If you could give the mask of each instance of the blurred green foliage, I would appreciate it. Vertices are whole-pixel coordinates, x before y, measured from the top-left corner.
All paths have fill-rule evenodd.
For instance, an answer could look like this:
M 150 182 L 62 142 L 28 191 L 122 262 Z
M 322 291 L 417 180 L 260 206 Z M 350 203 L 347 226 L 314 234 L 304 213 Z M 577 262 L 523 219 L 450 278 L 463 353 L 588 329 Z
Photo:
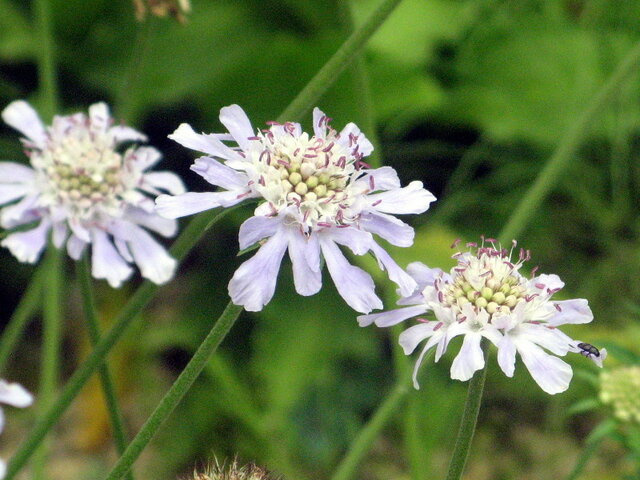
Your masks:
M 457 236 L 472 242 L 481 234 L 496 235 L 559 141 L 632 46 L 640 40 L 640 2 L 598 0 L 406 0 L 370 42 L 365 57 L 367 78 L 350 68 L 319 103 L 339 127 L 350 121 L 367 125 L 365 102 L 373 103 L 383 162 L 397 168 L 403 181 L 421 179 L 440 199 L 431 211 L 412 221 L 418 230 L 414 248 L 392 250 L 402 265 L 415 260 L 449 269 L 449 245 Z M 217 118 L 220 107 L 238 102 L 257 125 L 276 117 L 347 37 L 350 22 L 336 0 L 195 0 L 185 26 L 165 18 L 136 22 L 132 3 L 122 0 L 54 0 L 56 45 L 61 95 L 65 111 L 84 109 L 93 101 L 107 100 L 117 116 L 144 130 L 165 155 L 164 166 L 181 173 L 192 190 L 206 190 L 207 185 L 188 170 L 192 155 L 165 137 L 184 121 L 201 131 L 222 131 Z M 274 301 L 261 313 L 243 316 L 211 364 L 138 463 L 141 478 L 169 479 L 214 455 L 255 460 L 296 480 L 327 478 L 358 431 L 394 383 L 394 332 L 358 328 L 354 313 L 338 297 L 326 274 L 322 293 L 305 299 L 294 294 L 289 267 L 284 267 Z M 597 317 L 592 327 L 569 331 L 592 344 L 607 343 L 637 353 L 639 341 L 640 269 L 640 84 L 638 74 L 625 84 L 586 134 L 569 170 L 519 239 L 546 273 L 558 273 L 566 283 L 566 295 L 588 298 Z M 250 213 L 249 206 L 206 237 L 184 263 L 178 275 L 139 322 L 135 333 L 112 356 L 131 428 L 137 430 L 227 303 L 226 283 L 244 257 L 237 258 L 237 227 Z M 568 418 L 567 407 L 594 395 L 594 387 L 579 374 L 567 393 L 550 398 L 519 367 L 513 380 L 504 377 L 493 360 L 468 479 L 558 479 L 569 472 L 586 435 L 603 414 L 599 411 Z M 465 386 L 448 378 L 449 354 L 438 365 L 426 367 L 422 384 L 377 442 L 358 476 L 362 479 L 428 479 L 443 475 L 465 392 Z M 95 479 L 113 461 L 98 393 L 84 395 L 70 414 L 57 446 L 50 478 Z M 20 97 L 38 103 L 35 57 L 39 45 L 31 24 L 30 2 L 0 0 L 0 106 Z M 584 478 L 618 479 L 637 471 L 633 461 L 622 459 L 619 445 L 611 442 L 589 465 Z M 0 286 L 6 319 L 33 269 L 0 252 L 4 281 Z M 12 362 L 14 375 L 36 384 L 39 330 L 37 321 Z M 71 370 L 88 348 L 77 305 L 68 307 L 66 366 Z M 100 284 L 99 301 L 107 324 L 132 287 L 117 291 Z M 15 131 L 0 125 L 0 158 L 24 161 Z M 374 0 L 352 0 L 353 21 L 358 26 L 378 2 Z M 379 275 L 379 286 L 391 307 L 396 296 Z M 578 372 L 592 370 L 580 357 L 570 360 Z M 69 299 L 78 298 L 73 282 L 67 284 Z M 625 362 L 614 346 L 611 362 Z M 400 364 L 411 369 L 412 359 Z

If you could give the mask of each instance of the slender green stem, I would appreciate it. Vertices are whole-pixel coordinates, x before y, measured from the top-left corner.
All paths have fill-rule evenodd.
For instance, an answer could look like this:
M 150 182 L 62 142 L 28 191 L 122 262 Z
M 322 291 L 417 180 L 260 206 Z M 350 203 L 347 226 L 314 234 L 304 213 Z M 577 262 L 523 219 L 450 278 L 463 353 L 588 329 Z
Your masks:
M 61 319 L 60 290 L 62 284 L 61 253 L 52 245 L 48 246 L 46 262 L 46 279 L 43 298 L 43 343 L 41 359 L 40 383 L 38 393 L 38 410 L 42 413 L 46 412 L 53 401 L 59 379 L 60 365 L 60 352 L 62 325 Z M 33 478 L 38 480 L 46 478 L 45 468 L 48 455 L 48 445 L 42 445 L 34 458 L 33 467 Z
M 109 332 L 100 339 L 93 351 L 71 377 L 57 400 L 38 421 L 33 430 L 9 463 L 7 469 L 5 480 L 11 480 L 23 467 L 45 437 L 48 432 L 57 422 L 92 375 L 102 363 L 111 349 L 125 333 L 135 317 L 150 302 L 159 287 L 148 281 L 144 281 L 115 319 L 114 325 Z M 234 208 L 230 208 L 222 211 L 209 211 L 195 217 L 175 242 L 171 250 L 172 255 L 179 260 L 185 257 L 188 252 L 209 228 Z
M 616 427 L 616 422 L 613 420 L 607 420 L 596 427 L 590 434 L 585 442 L 585 446 L 579 456 L 573 469 L 566 478 L 566 480 L 577 480 L 591 458 L 598 449 L 605 438 L 615 431 Z
M 118 315 L 111 330 L 101 338 L 90 355 L 71 377 L 56 402 L 38 422 L 29 436 L 7 466 L 6 480 L 12 480 L 22 468 L 45 437 L 47 433 L 57 422 L 90 377 L 101 364 L 108 353 L 124 334 L 133 319 L 147 304 L 154 296 L 158 288 L 146 280 L 138 289 Z M 362 45 L 375 31 L 401 0 L 384 0 L 378 10 L 369 21 L 350 37 L 340 49 L 341 55 L 334 55 L 330 61 L 330 68 L 323 67 L 310 82 L 313 88 L 305 88 L 292 102 L 278 118 L 283 119 L 295 119 L 309 109 L 321 94 L 335 82 L 338 75 Z M 220 218 L 233 209 L 229 208 L 219 213 L 210 211 L 197 215 L 177 239 L 171 250 L 173 256 L 179 260 L 183 258 L 207 230 Z M 304 100 L 299 98 L 304 94 Z
M 384 427 L 390 420 L 403 403 L 410 389 L 409 381 L 407 381 L 406 377 L 402 377 L 389 393 L 366 425 L 362 428 L 354 442 L 351 443 L 348 453 L 343 459 L 331 479 L 332 480 L 349 480 L 354 478 L 359 465 Z
M 449 480 L 457 480 L 461 479 L 474 435 L 482 397 L 487 371 L 486 363 L 484 368 L 474 374 L 469 383 L 467 397 L 459 430 L 446 479 Z M 486 353 L 488 349 L 488 343 L 485 339 L 483 342 L 483 353 L 486 359 Z
M 382 0 L 374 12 L 361 27 L 352 33 L 349 37 L 313 78 L 296 97 L 279 117 L 279 121 L 288 121 L 297 119 L 309 110 L 313 105 L 334 82 L 341 72 L 352 62 L 369 39 L 385 21 L 402 0 Z
M 622 85 L 637 69 L 640 64 L 640 43 L 637 43 L 620 63 L 604 85 L 600 89 L 591 102 L 563 138 L 552 157 L 548 160 L 543 169 L 511 215 L 509 220 L 503 229 L 501 239 L 511 240 L 519 235 L 524 229 L 532 213 L 540 207 L 545 197 L 556 184 L 569 165 L 572 158 L 588 130 L 589 125 L 595 120 L 609 100 L 619 92 Z
M 38 267 L 31 279 L 29 284 L 23 294 L 7 326 L 3 332 L 0 342 L 0 372 L 2 372 L 6 366 L 7 361 L 21 337 L 27 325 L 37 312 L 40 306 L 45 268 Z
M 151 440 L 159 428 L 174 410 L 204 368 L 243 310 L 244 309 L 230 302 L 190 361 L 160 402 L 107 477 L 106 480 L 114 480 L 119 479 L 128 472 L 137 458 Z
M 38 33 L 39 40 L 38 47 L 38 69 L 40 84 L 39 88 L 41 97 L 41 102 L 40 113 L 48 122 L 58 109 L 58 92 L 55 69 L 55 43 L 54 41 L 50 0 L 35 0 L 34 4 L 35 22 Z
M 118 454 L 124 453 L 127 445 L 127 437 L 122 413 L 118 401 L 116 391 L 112 377 L 109 371 L 107 360 L 104 364 L 100 366 L 99 370 L 100 378 L 107 408 L 111 424 L 115 443 Z M 92 286 L 92 281 L 88 256 L 86 253 L 77 265 L 77 275 L 83 301 L 83 305 L 87 327 L 91 343 L 94 348 L 99 341 L 101 336 L 97 311 Z M 130 472 L 127 478 L 133 480 L 133 473 Z

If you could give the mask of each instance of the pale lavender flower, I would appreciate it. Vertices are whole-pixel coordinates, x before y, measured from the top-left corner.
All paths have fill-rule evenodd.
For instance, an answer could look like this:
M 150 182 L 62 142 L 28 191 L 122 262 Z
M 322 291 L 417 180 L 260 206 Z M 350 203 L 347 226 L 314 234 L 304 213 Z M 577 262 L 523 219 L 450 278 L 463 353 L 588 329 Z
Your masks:
M 221 109 L 220 120 L 228 128 L 229 134 L 196 134 L 188 124 L 182 124 L 170 137 L 184 146 L 208 154 L 197 159 L 191 168 L 211 184 L 221 187 L 221 191 L 197 193 L 191 192 L 176 196 L 161 195 L 156 201 L 158 213 L 169 218 L 175 218 L 222 206 L 229 207 L 247 198 L 258 198 L 262 200 L 252 216 L 241 225 L 239 237 L 241 250 L 260 242 L 259 251 L 237 269 L 228 287 L 232 301 L 250 311 L 260 311 L 273 296 L 281 261 L 287 249 L 292 262 L 296 292 L 305 296 L 317 293 L 321 287 L 321 262 L 323 258 L 339 293 L 352 308 L 365 313 L 383 306 L 374 289 L 374 282 L 365 271 L 348 263 L 338 245 L 346 246 L 358 256 L 372 251 L 381 266 L 406 295 L 413 291 L 415 283 L 374 240 L 374 233 L 396 246 L 408 247 L 413 243 L 414 230 L 394 215 L 423 213 L 435 199 L 417 180 L 402 189 L 397 174 L 391 167 L 372 169 L 363 160 L 374 148 L 354 123 L 349 123 L 339 134 L 329 126 L 330 119 L 316 107 L 313 113 L 314 136 L 304 132 L 299 124 L 289 122 L 282 124 L 271 122 L 269 129 L 255 131 L 243 110 L 237 104 Z M 237 146 L 227 146 L 224 141 L 236 142 Z
M 408 307 L 358 317 L 361 327 L 373 323 L 381 327 L 387 327 L 432 311 L 435 320 L 418 319 L 422 322 L 409 328 L 400 335 L 400 343 L 406 354 L 411 354 L 420 342 L 427 340 L 415 367 L 413 376 L 414 386 L 418 389 L 417 374 L 425 353 L 436 345 L 435 358 L 438 362 L 453 337 L 464 336 L 462 346 L 451 367 L 451 378 L 466 381 L 478 370 L 484 367 L 485 362 L 481 347 L 482 337 L 486 338 L 498 348 L 498 362 L 505 375 L 513 377 L 517 352 L 520 356 L 534 379 L 545 392 L 555 394 L 567 389 L 572 376 L 572 369 L 566 362 L 544 351 L 563 356 L 570 351 L 583 354 L 601 367 L 606 354 L 605 349 L 599 351 L 592 346 L 572 339 L 558 329 L 559 325 L 590 323 L 594 317 L 585 299 L 554 301 L 550 298 L 565 285 L 556 275 L 540 275 L 527 280 L 519 271 L 524 262 L 530 259 L 530 252 L 520 249 L 517 261 L 511 260 L 515 246 L 509 251 L 496 247 L 493 239 L 488 239 L 477 249 L 475 244 L 468 244 L 473 250 L 453 255 L 458 264 L 447 274 L 439 269 L 431 269 L 418 262 L 410 264 L 407 270 L 419 285 L 412 295 L 405 296 L 397 303 Z
M 24 408 L 29 406 L 33 403 L 33 398 L 30 393 L 26 391 L 23 387 L 15 383 L 9 383 L 4 380 L 0 379 L 0 402 L 9 405 L 20 408 Z M 5 463 L 0 458 L 0 479 L 4 478 L 6 469 Z M 4 414 L 1 407 L 0 410 L 0 434 L 4 427 Z
M 2 111 L 2 119 L 26 137 L 22 141 L 32 167 L 12 162 L 0 162 L 0 205 L 6 204 L 0 211 L 0 225 L 6 229 L 22 229 L 8 235 L 2 242 L 19 261 L 31 263 L 36 262 L 45 246 L 50 231 L 54 247 L 61 248 L 66 244 L 67 253 L 77 261 L 87 246 L 91 245 L 92 274 L 95 278 L 106 279 L 112 287 L 117 287 L 133 273 L 130 263 L 136 263 L 143 276 L 158 284 L 168 281 L 174 273 L 176 262 L 158 242 L 148 233 L 147 229 L 166 237 L 175 235 L 178 222 L 160 217 L 155 213 L 153 197 L 163 192 L 181 193 L 185 190 L 180 179 L 171 172 L 147 172 L 149 168 L 160 160 L 161 154 L 154 148 L 141 146 L 122 147 L 125 143 L 145 141 L 144 135 L 126 126 L 114 125 L 106 104 L 98 103 L 90 106 L 88 116 L 83 113 L 54 117 L 52 125 L 46 128 L 33 108 L 25 101 L 14 101 Z

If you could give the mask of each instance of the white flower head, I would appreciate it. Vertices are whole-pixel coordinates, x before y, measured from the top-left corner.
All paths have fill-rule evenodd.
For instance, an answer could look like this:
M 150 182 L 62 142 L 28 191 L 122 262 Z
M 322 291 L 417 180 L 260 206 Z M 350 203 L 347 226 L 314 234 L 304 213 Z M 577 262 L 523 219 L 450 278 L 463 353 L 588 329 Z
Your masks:
M 252 216 L 240 227 L 240 248 L 245 249 L 259 242 L 263 244 L 252 258 L 241 265 L 230 282 L 229 290 L 232 301 L 250 311 L 260 311 L 273 295 L 281 261 L 287 249 L 292 262 L 296 292 L 302 295 L 316 294 L 321 287 L 321 257 L 324 261 L 340 294 L 353 309 L 366 313 L 383 305 L 375 293 L 373 279 L 362 270 L 348 263 L 338 245 L 346 246 L 357 256 L 372 251 L 381 266 L 406 295 L 413 291 L 415 283 L 374 240 L 373 233 L 394 245 L 406 247 L 413 243 L 414 230 L 392 214 L 423 213 L 435 199 L 417 180 L 402 189 L 396 172 L 390 167 L 372 169 L 363 160 L 374 148 L 355 124 L 350 123 L 339 133 L 330 127 L 330 119 L 316 107 L 313 113 L 313 135 L 303 132 L 299 124 L 270 122 L 269 128 L 255 131 L 243 110 L 237 105 L 221 108 L 220 120 L 228 129 L 228 134 L 196 134 L 188 124 L 182 124 L 170 137 L 186 147 L 205 153 L 191 168 L 212 184 L 221 188 L 219 192 L 189 193 L 176 196 L 162 195 L 156 200 L 158 213 L 169 218 L 177 218 L 220 206 L 228 207 L 248 198 L 259 198 L 261 202 Z M 236 142 L 237 146 L 227 146 L 226 141 Z
M 418 287 L 411 295 L 404 297 L 397 303 L 408 307 L 358 317 L 361 327 L 374 323 L 382 328 L 428 312 L 433 312 L 434 320 L 420 319 L 421 323 L 406 330 L 399 337 L 406 354 L 412 353 L 419 343 L 428 339 L 414 370 L 414 386 L 418 388 L 417 373 L 425 353 L 435 345 L 437 362 L 453 337 L 464 335 L 463 344 L 451 367 L 451 378 L 465 381 L 471 378 L 476 371 L 484 367 L 484 356 L 480 345 L 483 336 L 498 348 L 498 363 L 505 374 L 511 378 L 514 373 L 517 352 L 534 379 L 545 392 L 555 394 L 567 389 L 572 376 L 571 366 L 544 350 L 564 357 L 569 351 L 583 354 L 601 367 L 607 350 L 600 350 L 589 344 L 573 340 L 558 329 L 559 325 L 589 323 L 594 318 L 585 299 L 554 301 L 550 298 L 565 285 L 556 275 L 541 275 L 528 279 L 519 274 L 522 265 L 531 258 L 529 251 L 519 249 L 517 261 L 513 259 L 516 245 L 515 240 L 510 251 L 497 247 L 495 239 L 483 239 L 482 245 L 466 244 L 471 250 L 453 255 L 458 264 L 447 274 L 439 269 L 431 269 L 418 262 L 408 265 L 408 273 L 417 281 Z
M 173 236 L 177 230 L 177 221 L 163 218 L 155 213 L 152 197 L 162 192 L 183 193 L 184 188 L 180 179 L 171 172 L 148 172 L 149 168 L 160 160 L 160 153 L 152 147 L 128 146 L 124 144 L 147 140 L 144 135 L 126 126 L 114 125 L 105 103 L 91 105 L 87 116 L 83 113 L 54 117 L 52 125 L 46 128 L 33 108 L 25 101 L 14 101 L 3 110 L 2 119 L 25 136 L 23 143 L 32 167 L 10 162 L 0 162 L 0 205 L 6 204 L 0 211 L 0 225 L 7 229 L 22 227 L 19 232 L 10 233 L 2 242 L 21 262 L 35 263 L 47 243 L 48 232 L 52 232 L 53 243 L 58 249 L 65 245 L 72 259 L 79 259 L 88 244 L 92 250 L 92 273 L 94 277 L 106 279 L 112 287 L 117 287 L 133 273 L 130 263 L 136 263 L 143 276 L 158 284 L 169 281 L 177 263 L 145 229 L 167 236 Z
M 0 402 L 9 405 L 20 408 L 24 408 L 30 406 L 34 400 L 31 394 L 18 384 L 14 383 L 9 383 L 4 380 L 0 379 Z M 0 479 L 4 478 L 6 469 L 5 463 L 0 458 Z M 4 413 L 0 407 L 0 434 L 4 427 Z

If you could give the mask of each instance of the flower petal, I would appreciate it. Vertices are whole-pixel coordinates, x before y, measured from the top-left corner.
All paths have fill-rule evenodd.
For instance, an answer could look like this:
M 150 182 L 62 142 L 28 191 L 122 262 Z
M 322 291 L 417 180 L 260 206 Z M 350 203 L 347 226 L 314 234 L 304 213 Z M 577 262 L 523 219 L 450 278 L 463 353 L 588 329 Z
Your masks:
M 135 225 L 131 224 L 129 228 L 128 237 L 121 237 L 127 241 L 127 244 L 134 261 L 139 268 L 142 276 L 157 284 L 163 284 L 170 280 L 173 276 L 177 265 L 177 261 L 169 255 L 166 249 L 155 240 L 151 235 L 141 228 Z
M 106 232 L 97 228 L 91 229 L 92 245 L 92 276 L 97 279 L 106 279 L 110 286 L 114 288 L 118 288 L 124 280 L 128 279 L 133 272 L 133 270 L 125 261 L 116 250 Z
M 317 235 L 305 236 L 297 228 L 287 228 L 288 238 L 289 238 L 288 249 L 289 254 L 292 264 L 296 292 L 304 296 L 309 296 L 315 294 L 321 289 L 322 281 L 320 267 L 320 249 Z
M 285 232 L 279 230 L 264 244 L 252 258 L 244 262 L 235 272 L 229 284 L 229 294 L 233 302 L 237 305 L 242 305 L 248 311 L 260 311 L 270 300 L 274 295 L 280 265 L 287 247 L 287 238 Z
M 201 157 L 194 162 L 190 169 L 203 177 L 208 182 L 213 185 L 222 187 L 226 190 L 248 190 L 248 185 L 249 179 L 246 174 L 229 167 L 211 158 L 205 157 Z
M 21 262 L 31 263 L 35 263 L 39 257 L 46 244 L 47 236 L 50 226 L 48 221 L 43 220 L 37 227 L 27 231 L 14 233 L 7 236 L 0 244 L 9 249 L 14 256 Z
M 2 112 L 2 119 L 9 125 L 23 134 L 28 139 L 32 141 L 38 148 L 42 148 L 46 145 L 47 135 L 43 124 L 36 111 L 26 102 L 22 100 L 18 100 L 9 104 Z
M 374 323 L 379 327 L 388 327 L 399 323 L 410 318 L 426 313 L 427 309 L 425 306 L 420 305 L 418 306 L 414 306 L 365 315 L 361 315 L 357 317 L 358 322 L 361 327 L 365 327 Z
M 340 133 L 337 142 L 350 150 L 354 150 L 354 143 L 357 147 L 357 151 L 363 155 L 366 156 L 370 155 L 374 149 L 372 144 L 354 123 L 348 123 Z
M 32 189 L 31 185 L 25 184 L 12 183 L 8 184 L 4 183 L 0 183 L 0 205 L 8 203 L 23 197 L 29 193 Z
M 482 337 L 479 333 L 467 333 L 464 337 L 463 343 L 459 353 L 455 358 L 451 366 L 451 378 L 463 381 L 469 380 L 477 370 L 483 369 L 485 362 L 484 355 L 480 345 Z
M 72 259 L 76 260 L 76 261 L 80 259 L 83 252 L 87 244 L 87 243 L 72 234 L 67 241 L 67 252 Z
M 33 169 L 25 165 L 15 162 L 5 161 L 0 163 L 0 185 L 13 184 L 23 184 L 32 182 L 35 177 L 35 173 Z
M 313 123 L 314 135 L 318 138 L 324 139 L 326 136 L 326 125 L 325 120 L 327 117 L 325 113 L 316 106 L 313 110 Z
M 64 245 L 68 235 L 69 230 L 65 222 L 58 222 L 53 224 L 52 231 L 52 240 L 55 247 L 59 249 Z
M 387 272 L 389 279 L 398 285 L 400 294 L 403 296 L 407 296 L 413 293 L 417 285 L 414 279 L 399 266 L 387 252 L 374 241 L 372 241 L 370 245 L 371 250 L 377 258 L 380 267 Z
M 23 387 L 16 383 L 9 383 L 3 380 L 0 380 L 0 402 L 9 405 L 19 408 L 24 408 L 30 406 L 33 402 L 33 396 Z
M 370 233 L 352 226 L 345 228 L 326 228 L 318 232 L 319 236 L 325 239 L 330 239 L 330 241 L 346 246 L 356 255 L 365 255 L 370 249 L 372 244 L 374 243 L 372 235 Z
M 547 320 L 550 325 L 557 326 L 564 324 L 583 324 L 591 322 L 594 317 L 586 299 L 574 299 L 570 300 L 553 302 L 559 307 L 559 311 Z
M 140 188 L 154 194 L 158 194 L 162 191 L 166 191 L 170 194 L 175 195 L 184 193 L 186 190 L 182 181 L 179 176 L 171 172 L 165 171 L 160 171 L 156 172 L 150 172 L 143 175 Z
M 428 321 L 426 322 L 417 324 L 407 329 L 400 334 L 399 339 L 399 343 L 403 349 L 405 354 L 408 355 L 412 353 L 419 343 L 428 338 L 432 337 L 437 332 L 439 328 L 438 326 L 439 322 Z M 409 309 L 401 309 L 400 311 Z
M 5 228 L 11 228 L 28 223 L 37 219 L 39 215 L 36 209 L 39 197 L 35 195 L 27 195 L 18 202 L 9 206 L 3 208 L 0 212 L 0 223 Z
M 321 237 L 320 243 L 327 267 L 337 289 L 340 294 L 349 306 L 362 313 L 368 313 L 374 309 L 381 309 L 383 305 L 381 301 L 375 294 L 375 286 L 371 277 L 360 268 L 350 265 L 333 240 Z
M 156 211 L 160 216 L 171 219 L 177 218 L 190 215 L 221 206 L 221 193 L 229 193 L 227 192 L 188 192 L 177 196 L 161 195 L 156 198 Z
M 125 219 L 158 233 L 163 236 L 168 237 L 174 236 L 177 232 L 178 228 L 178 222 L 174 219 L 169 219 L 160 216 L 155 213 L 149 213 L 139 208 L 131 207 L 126 212 Z
M 498 344 L 498 350 L 497 359 L 500 367 L 507 377 L 513 377 L 515 368 L 516 354 L 516 348 L 514 343 L 509 335 L 504 335 Z
M 413 243 L 415 233 L 412 227 L 393 216 L 376 212 L 363 212 L 360 216 L 360 224 L 361 228 L 373 234 L 378 235 L 393 245 L 404 247 L 410 247 Z
M 255 135 L 250 121 L 243 109 L 239 106 L 234 104 L 223 108 L 220 111 L 220 121 L 228 130 L 243 151 L 249 150 L 250 145 L 250 141 L 247 139 Z
M 146 146 L 142 146 L 137 148 L 129 153 L 133 160 L 134 165 L 139 169 L 143 171 L 147 170 L 161 160 L 162 156 L 160 152 L 154 148 Z
M 279 216 L 277 217 L 253 216 L 244 221 L 240 227 L 239 232 L 239 246 L 241 250 L 248 248 L 263 239 L 273 236 L 278 230 L 281 227 L 283 218 Z
M 400 180 L 396 171 L 394 168 L 388 166 L 384 166 L 379 168 L 363 170 L 364 174 L 359 180 L 369 185 L 372 180 L 368 177 L 372 177 L 374 186 L 372 190 L 374 191 L 381 190 L 388 190 L 399 189 L 401 186 Z
M 238 154 L 221 142 L 221 136 L 214 134 L 199 134 L 194 131 L 190 125 L 183 123 L 171 134 L 168 137 L 187 148 L 228 160 L 241 158 Z
M 568 388 L 572 375 L 572 370 L 569 365 L 557 357 L 547 354 L 540 348 L 529 342 L 521 344 L 517 342 L 516 347 L 532 377 L 544 391 L 550 394 L 556 394 L 564 391 Z
M 110 125 L 111 119 L 108 107 L 104 102 L 100 102 L 90 105 L 88 112 L 89 112 L 90 124 L 92 130 L 102 133 L 106 131 Z
M 143 134 L 132 128 L 122 125 L 118 125 L 111 127 L 108 131 L 116 143 L 129 142 L 143 142 L 147 141 L 147 137 Z
M 437 199 L 430 192 L 423 188 L 422 182 L 418 181 L 414 181 L 405 187 L 368 195 L 367 199 L 370 203 L 370 209 L 385 213 L 402 214 L 417 214 L 422 213 L 428 209 L 430 204 Z

